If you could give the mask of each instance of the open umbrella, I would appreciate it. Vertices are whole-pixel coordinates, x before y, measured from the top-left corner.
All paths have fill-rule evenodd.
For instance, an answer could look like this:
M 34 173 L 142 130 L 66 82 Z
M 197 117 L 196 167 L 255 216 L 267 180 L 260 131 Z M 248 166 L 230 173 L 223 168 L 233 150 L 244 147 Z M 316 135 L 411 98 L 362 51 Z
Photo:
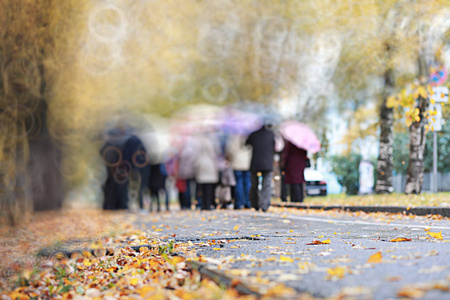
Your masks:
M 280 128 L 280 132 L 285 139 L 289 141 L 297 147 L 301 148 L 313 153 L 317 153 L 321 147 L 320 142 L 316 135 L 310 127 L 305 124 L 295 121 L 286 121 L 281 124 Z
M 243 111 L 233 108 L 225 108 L 220 114 L 219 118 L 220 118 L 222 123 L 221 126 L 222 130 L 226 133 L 238 135 L 247 135 L 252 132 L 258 129 L 262 126 L 264 121 L 258 115 L 248 112 Z
M 171 118 L 171 134 L 191 135 L 199 133 L 215 131 L 219 130 L 221 126 L 221 121 L 218 116 L 222 109 L 221 107 L 213 105 L 205 104 L 194 104 L 182 108 L 173 114 Z

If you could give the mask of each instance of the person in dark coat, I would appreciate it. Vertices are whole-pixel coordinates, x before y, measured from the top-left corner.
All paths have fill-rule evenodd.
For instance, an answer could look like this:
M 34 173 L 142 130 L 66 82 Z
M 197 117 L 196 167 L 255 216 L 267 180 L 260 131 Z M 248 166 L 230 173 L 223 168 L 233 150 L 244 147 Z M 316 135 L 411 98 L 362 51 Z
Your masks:
M 116 128 L 108 132 L 108 138 L 100 151 L 100 153 L 104 159 L 107 169 L 107 178 L 102 187 L 104 194 L 104 198 L 103 209 L 128 209 L 129 197 L 129 189 L 130 177 L 133 171 L 137 172 L 139 180 L 139 186 L 137 193 L 138 200 L 142 203 L 142 190 L 148 180 L 149 170 L 147 155 L 144 147 L 139 139 L 125 130 Z
M 285 175 L 284 182 L 290 186 L 290 192 L 291 202 L 303 202 L 303 183 L 305 183 L 304 172 L 305 166 L 306 168 L 307 151 L 303 149 L 297 147 L 290 142 L 288 140 L 282 154 L 282 160 L 284 168 Z
M 166 185 L 167 171 L 163 162 L 158 164 L 151 165 L 150 169 L 149 184 L 148 186 L 150 190 L 151 199 L 150 208 L 150 212 L 152 210 L 154 199 L 157 204 L 157 211 L 160 212 L 160 194 L 164 194 L 165 198 L 166 211 L 169 211 L 169 197 L 166 189 Z
M 131 137 L 126 141 L 123 152 L 123 160 L 131 165 L 131 171 L 128 177 L 128 200 L 135 198 L 139 204 L 140 208 L 143 208 L 143 190 L 147 188 L 150 174 L 150 167 L 147 152 L 141 140 L 135 135 L 131 135 Z
M 250 134 L 246 141 L 246 145 L 250 145 L 252 148 L 252 157 L 250 166 L 251 176 L 251 186 L 249 195 L 251 206 L 257 210 L 261 209 L 265 212 L 270 207 L 271 188 L 273 165 L 273 159 L 275 151 L 275 136 L 272 130 L 272 124 L 266 124 L 260 129 Z M 258 194 L 258 177 L 262 175 L 262 186 L 260 198 Z
M 105 182 L 102 186 L 104 196 L 103 209 L 127 209 L 128 180 L 125 168 L 122 160 L 123 158 L 123 150 L 126 140 L 131 136 L 123 130 L 115 128 L 109 131 L 108 134 L 107 140 L 100 150 L 100 153 L 104 159 L 107 171 L 107 178 Z

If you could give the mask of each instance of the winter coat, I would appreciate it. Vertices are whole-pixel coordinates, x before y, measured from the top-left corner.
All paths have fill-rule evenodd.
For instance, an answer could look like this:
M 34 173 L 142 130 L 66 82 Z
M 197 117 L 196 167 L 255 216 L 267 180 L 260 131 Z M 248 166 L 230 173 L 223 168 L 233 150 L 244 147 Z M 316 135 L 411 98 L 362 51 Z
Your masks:
M 197 156 L 195 162 L 195 177 L 196 181 L 200 184 L 213 183 L 218 183 L 219 179 L 219 168 L 220 146 L 218 142 L 211 136 L 204 136 L 199 139 Z
M 196 138 L 189 138 L 186 142 L 178 157 L 178 163 L 177 178 L 182 179 L 191 179 L 195 178 L 195 164 L 198 154 L 198 150 L 196 145 L 199 142 L 194 139 Z
M 305 182 L 304 176 L 305 162 L 307 158 L 307 151 L 303 149 L 298 148 L 291 143 L 287 142 L 284 149 L 282 153 L 282 159 L 285 171 L 285 184 L 299 184 Z
M 162 189 L 165 189 L 166 180 L 167 176 L 167 173 L 165 169 L 165 165 L 163 164 L 153 164 L 155 165 L 151 165 L 150 172 L 150 177 L 149 184 L 148 186 L 152 193 L 153 192 L 157 192 Z
M 249 171 L 250 167 L 252 155 L 252 151 L 251 147 L 245 145 L 245 138 L 240 136 L 233 136 L 228 139 L 226 149 L 226 153 L 231 165 L 233 170 L 238 171 Z
M 251 172 L 266 171 L 273 171 L 273 160 L 275 145 L 275 136 L 273 132 L 264 126 L 260 129 L 250 134 L 251 135 L 247 138 L 246 145 L 252 146 L 252 156 L 250 168 Z

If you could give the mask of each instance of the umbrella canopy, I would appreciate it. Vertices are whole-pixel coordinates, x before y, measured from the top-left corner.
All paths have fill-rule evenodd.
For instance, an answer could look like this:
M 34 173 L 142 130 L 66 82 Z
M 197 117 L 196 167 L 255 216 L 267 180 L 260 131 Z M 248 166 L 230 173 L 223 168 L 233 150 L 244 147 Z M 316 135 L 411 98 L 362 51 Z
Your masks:
M 250 113 L 258 116 L 262 120 L 262 124 L 266 123 L 270 123 L 274 125 L 278 124 L 282 121 L 282 117 L 278 110 L 275 106 L 257 102 L 243 100 L 235 103 L 230 107 L 237 109 L 241 111 Z
M 262 126 L 264 121 L 257 115 L 252 113 L 243 111 L 233 108 L 225 108 L 220 114 L 219 118 L 221 119 L 221 126 L 222 130 L 226 133 L 238 135 L 247 135 L 252 132 L 258 129 Z
M 286 121 L 281 124 L 280 128 L 280 132 L 285 139 L 289 141 L 297 147 L 301 148 L 313 153 L 317 153 L 321 147 L 320 142 L 316 135 L 310 127 L 305 124 L 295 121 Z
M 170 130 L 172 134 L 190 135 L 199 133 L 215 131 L 221 128 L 221 122 L 218 116 L 221 111 L 221 107 L 207 104 L 194 104 L 182 108 L 172 115 L 171 121 L 172 125 Z

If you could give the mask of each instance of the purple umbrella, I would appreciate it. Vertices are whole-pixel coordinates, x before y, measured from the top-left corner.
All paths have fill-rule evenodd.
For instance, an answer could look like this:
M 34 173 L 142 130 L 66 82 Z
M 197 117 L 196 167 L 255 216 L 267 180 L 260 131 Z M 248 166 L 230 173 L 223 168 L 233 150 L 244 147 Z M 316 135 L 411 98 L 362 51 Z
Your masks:
M 285 139 L 289 141 L 297 147 L 307 150 L 309 152 L 316 153 L 320 150 L 321 146 L 319 140 L 311 128 L 305 124 L 295 121 L 286 121 L 281 124 L 280 129 L 281 134 Z
M 263 120 L 257 115 L 232 108 L 229 108 L 224 110 L 221 114 L 220 118 L 222 119 L 222 129 L 227 133 L 238 135 L 246 135 L 260 128 L 263 124 Z

